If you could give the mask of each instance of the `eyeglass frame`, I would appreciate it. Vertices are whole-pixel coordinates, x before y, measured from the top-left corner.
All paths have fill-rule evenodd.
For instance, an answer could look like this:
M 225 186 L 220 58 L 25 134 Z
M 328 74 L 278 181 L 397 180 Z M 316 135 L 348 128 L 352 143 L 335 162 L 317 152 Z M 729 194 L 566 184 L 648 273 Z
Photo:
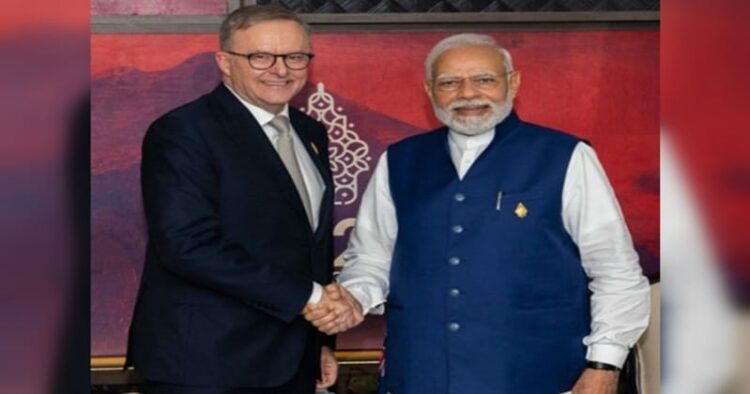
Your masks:
M 506 83 L 509 82 L 509 78 L 512 74 L 516 73 L 517 70 L 510 70 L 499 74 L 495 75 L 490 73 L 480 74 L 472 76 L 466 77 L 449 77 L 443 78 L 443 82 L 454 79 L 461 83 L 454 89 L 450 89 L 442 88 L 437 84 L 442 81 L 440 81 L 440 77 L 434 79 L 431 83 L 438 90 L 442 92 L 449 92 L 447 93 L 458 91 L 466 80 L 469 80 L 473 87 L 480 90 L 495 88 L 493 87 L 488 87 L 484 88 L 476 85 L 473 79 L 486 78 L 497 78 L 499 82 L 505 79 Z M 508 78 L 502 78 L 507 76 Z
M 278 58 L 281 57 L 283 62 L 284 66 L 291 70 L 297 71 L 307 69 L 315 55 L 313 53 L 303 52 L 294 52 L 282 54 L 276 54 L 265 52 L 252 52 L 245 54 L 232 51 L 228 50 L 222 50 L 229 54 L 246 58 L 250 67 L 256 70 L 261 71 L 271 69 L 276 63 Z M 269 66 L 265 68 L 260 68 L 253 66 L 251 59 L 253 55 L 265 55 L 272 56 L 273 60 Z M 309 59 L 304 67 L 300 68 L 293 68 L 288 65 L 287 61 L 288 57 L 294 55 L 306 55 Z

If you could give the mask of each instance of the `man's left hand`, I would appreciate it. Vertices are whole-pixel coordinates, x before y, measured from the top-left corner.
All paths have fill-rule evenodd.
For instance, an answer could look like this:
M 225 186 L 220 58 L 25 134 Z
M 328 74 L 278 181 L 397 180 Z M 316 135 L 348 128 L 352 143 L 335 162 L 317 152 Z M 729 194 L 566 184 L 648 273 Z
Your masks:
M 619 375 L 619 371 L 613 371 L 599 370 L 586 368 L 576 383 L 571 392 L 573 394 L 616 394 Z
M 317 389 L 327 388 L 333 385 L 337 379 L 338 369 L 338 364 L 330 348 L 323 346 L 321 349 L 321 378 L 317 380 L 316 385 Z

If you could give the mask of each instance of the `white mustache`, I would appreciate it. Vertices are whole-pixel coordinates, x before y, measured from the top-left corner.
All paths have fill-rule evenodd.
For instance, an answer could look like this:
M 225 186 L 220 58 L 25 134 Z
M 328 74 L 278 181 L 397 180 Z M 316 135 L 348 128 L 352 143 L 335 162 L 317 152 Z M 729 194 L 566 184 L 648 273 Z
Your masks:
M 455 101 L 448 105 L 448 110 L 453 111 L 459 108 L 464 107 L 470 107 L 491 106 L 492 104 L 490 101 L 482 99 L 473 99 L 471 100 L 463 100 Z

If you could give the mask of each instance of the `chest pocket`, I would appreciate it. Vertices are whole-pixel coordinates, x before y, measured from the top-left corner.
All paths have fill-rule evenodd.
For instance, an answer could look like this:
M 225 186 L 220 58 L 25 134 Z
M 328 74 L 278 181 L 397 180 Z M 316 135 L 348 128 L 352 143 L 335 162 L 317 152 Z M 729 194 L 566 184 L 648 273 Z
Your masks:
M 495 195 L 490 197 L 493 201 L 494 216 L 493 220 L 506 220 L 511 223 L 518 222 L 519 224 L 537 221 L 548 213 L 552 199 L 550 194 L 542 191 L 510 192 L 506 192 L 498 191 Z
M 485 217 L 485 226 L 492 234 L 497 243 L 496 247 L 503 250 L 510 255 L 530 257 L 536 255 L 544 254 L 548 246 L 548 235 L 557 227 L 556 223 L 561 221 L 560 217 L 559 196 L 555 196 L 550 192 L 538 190 L 518 192 L 497 192 L 492 196 L 487 196 L 491 201 L 491 206 Z
M 580 268 L 580 264 L 564 258 L 568 254 L 565 248 L 567 235 L 562 225 L 560 196 L 548 191 L 504 192 L 499 205 L 496 201 L 491 213 L 485 220 L 486 229 L 491 233 L 491 238 L 483 241 L 493 249 L 488 255 L 492 272 L 504 281 L 509 296 L 515 305 L 526 308 L 565 305 L 569 303 L 570 294 L 574 294 L 570 287 L 574 277 Z

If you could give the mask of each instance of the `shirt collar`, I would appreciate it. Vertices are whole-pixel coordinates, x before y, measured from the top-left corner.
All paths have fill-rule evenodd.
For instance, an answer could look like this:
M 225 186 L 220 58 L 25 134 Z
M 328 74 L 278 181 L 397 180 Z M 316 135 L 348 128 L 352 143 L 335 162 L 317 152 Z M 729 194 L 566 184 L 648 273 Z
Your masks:
M 469 149 L 475 149 L 479 147 L 488 145 L 491 142 L 495 135 L 495 130 L 494 128 L 486 132 L 476 135 L 471 136 L 463 134 L 450 130 L 449 135 L 450 140 L 462 151 Z
M 263 126 L 267 125 L 272 119 L 278 115 L 282 115 L 290 119 L 289 115 L 289 111 L 288 104 L 285 104 L 281 112 L 277 114 L 272 113 L 249 102 L 244 99 L 239 95 L 228 85 L 224 83 L 228 90 L 250 111 L 253 116 L 260 125 Z
M 451 142 L 462 151 L 468 149 L 476 149 L 476 148 L 489 145 L 493 140 L 496 134 L 499 133 L 499 138 L 504 138 L 510 132 L 517 127 L 520 121 L 514 109 L 502 120 L 502 121 L 490 130 L 480 134 L 472 136 L 468 136 L 454 131 L 450 129 L 448 134 Z

